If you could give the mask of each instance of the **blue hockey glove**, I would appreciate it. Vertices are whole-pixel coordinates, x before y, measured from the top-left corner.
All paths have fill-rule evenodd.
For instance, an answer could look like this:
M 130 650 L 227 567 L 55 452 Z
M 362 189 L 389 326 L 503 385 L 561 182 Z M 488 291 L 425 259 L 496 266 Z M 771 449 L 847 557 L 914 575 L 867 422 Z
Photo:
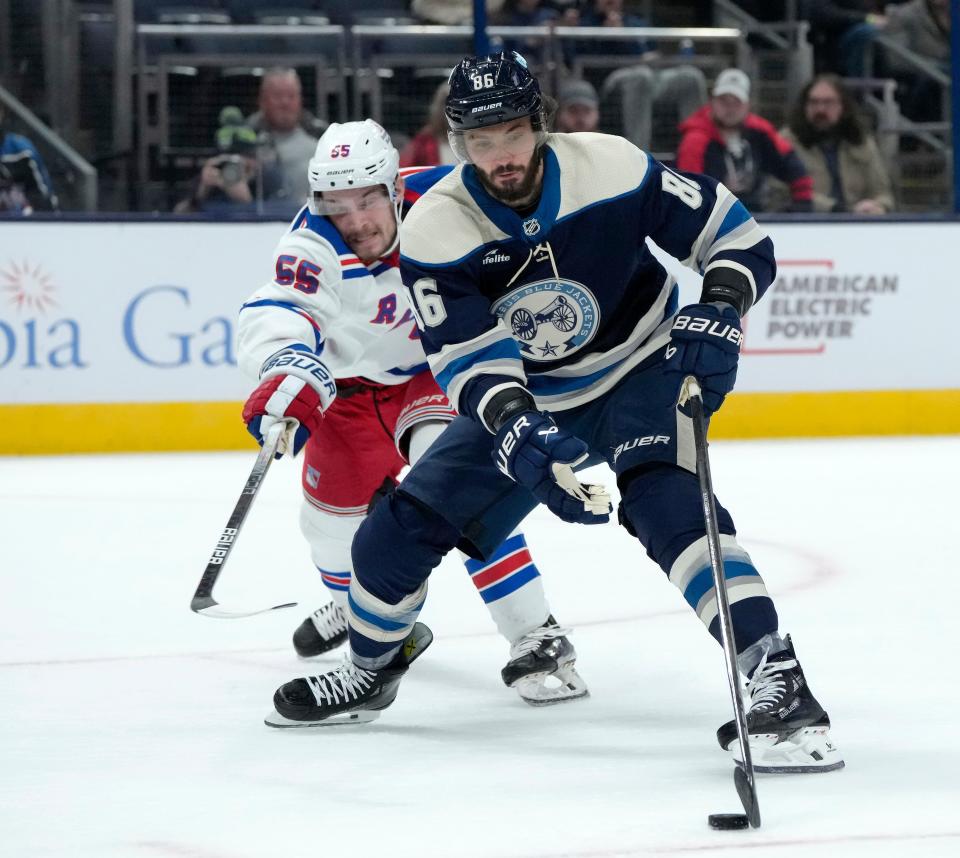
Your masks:
M 671 331 L 671 339 L 666 352 L 665 372 L 678 374 L 682 377 L 693 374 L 701 385 L 704 410 L 707 416 L 718 410 L 727 394 L 733 389 L 736 378 L 739 353 L 743 338 L 739 315 L 733 307 L 723 302 L 691 304 L 679 311 Z
M 535 411 L 524 411 L 508 419 L 497 432 L 493 459 L 499 470 L 512 479 L 526 487 L 557 516 L 568 522 L 591 524 L 608 522 L 612 509 L 609 495 L 603 486 L 581 484 L 572 469 L 588 458 L 588 446 L 578 438 L 560 429 L 551 418 Z

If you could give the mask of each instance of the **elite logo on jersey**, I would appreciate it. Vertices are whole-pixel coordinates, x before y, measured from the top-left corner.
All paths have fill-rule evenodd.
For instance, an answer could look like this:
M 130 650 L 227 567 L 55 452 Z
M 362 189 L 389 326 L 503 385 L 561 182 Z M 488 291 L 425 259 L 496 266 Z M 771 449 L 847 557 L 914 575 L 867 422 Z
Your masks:
M 485 254 L 482 260 L 482 265 L 507 262 L 511 259 L 510 255 L 502 252 L 495 248 Z
M 493 305 L 492 312 L 505 322 L 518 342 L 523 356 L 533 361 L 548 362 L 564 358 L 580 349 L 591 340 L 598 327 L 600 313 L 598 303 L 588 288 L 574 281 L 552 278 L 524 285 L 503 297 Z

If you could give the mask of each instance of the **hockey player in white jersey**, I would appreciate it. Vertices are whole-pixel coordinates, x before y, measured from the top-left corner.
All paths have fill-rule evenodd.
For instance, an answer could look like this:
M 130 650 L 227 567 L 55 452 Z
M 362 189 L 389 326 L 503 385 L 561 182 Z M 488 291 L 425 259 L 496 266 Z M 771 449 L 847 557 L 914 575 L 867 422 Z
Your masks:
M 397 244 L 400 219 L 421 194 L 451 168 L 398 170 L 398 154 L 383 128 L 369 120 L 331 125 L 319 141 L 308 171 L 312 196 L 276 248 L 272 277 L 241 308 L 239 328 L 239 361 L 242 371 L 258 381 L 242 412 L 249 429 L 260 444 L 275 422 L 286 422 L 280 453 L 304 453 L 301 528 L 332 601 L 314 612 L 294 633 L 293 644 L 302 657 L 316 656 L 345 642 L 347 629 L 348 597 L 352 575 L 351 540 L 373 504 L 392 490 L 405 463 L 417 461 L 456 413 L 428 370 L 416 323 L 399 276 Z M 510 660 L 502 672 L 503 681 L 534 706 L 584 697 L 588 690 L 574 667 L 575 651 L 547 605 L 539 573 L 519 532 L 514 531 L 487 561 L 467 559 L 466 567 L 498 628 L 511 644 Z

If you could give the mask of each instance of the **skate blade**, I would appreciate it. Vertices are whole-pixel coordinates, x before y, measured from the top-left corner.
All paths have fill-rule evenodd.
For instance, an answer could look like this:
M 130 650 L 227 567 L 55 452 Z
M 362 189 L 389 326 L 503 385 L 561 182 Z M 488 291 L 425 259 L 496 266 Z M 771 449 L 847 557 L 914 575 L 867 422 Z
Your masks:
M 760 773 L 821 773 L 838 770 L 844 767 L 845 763 L 839 750 L 832 741 L 828 727 L 813 726 L 800 729 L 786 737 L 780 737 L 775 734 L 754 734 L 750 736 L 750 748 L 754 771 Z M 742 756 L 738 739 L 734 740 L 727 749 L 733 752 L 735 762 L 742 767 Z
M 312 728 L 359 725 L 371 722 L 380 717 L 381 711 L 377 710 L 365 710 L 342 713 L 322 720 L 312 721 L 300 721 L 288 719 L 275 710 L 264 717 L 264 722 L 267 726 L 284 729 L 295 728 Z
M 568 702 L 590 696 L 586 684 L 572 665 L 568 665 L 559 669 L 552 674 L 537 674 L 525 677 L 515 682 L 512 687 L 516 689 L 522 700 L 532 706 L 539 707 Z
M 339 647 L 334 647 L 330 649 L 310 655 L 307 655 L 296 653 L 298 661 L 309 662 L 307 663 L 313 662 L 325 656 L 335 656 L 338 654 L 334 651 Z
M 510 688 L 516 688 L 521 684 L 530 682 L 541 683 L 550 676 L 559 676 L 565 672 L 570 671 L 579 678 L 575 671 L 576 655 L 566 661 L 559 663 L 558 667 L 554 670 L 544 670 L 529 673 L 506 685 Z

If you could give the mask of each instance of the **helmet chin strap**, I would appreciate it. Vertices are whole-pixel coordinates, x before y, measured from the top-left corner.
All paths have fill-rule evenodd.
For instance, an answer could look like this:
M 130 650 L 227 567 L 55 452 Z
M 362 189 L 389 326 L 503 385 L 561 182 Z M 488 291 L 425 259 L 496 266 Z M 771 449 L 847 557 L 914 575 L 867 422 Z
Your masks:
M 394 206 L 394 210 L 396 227 L 394 239 L 382 256 L 387 256 L 392 253 L 398 248 L 399 242 L 399 235 L 401 220 L 401 214 L 402 198 L 398 193 Z

